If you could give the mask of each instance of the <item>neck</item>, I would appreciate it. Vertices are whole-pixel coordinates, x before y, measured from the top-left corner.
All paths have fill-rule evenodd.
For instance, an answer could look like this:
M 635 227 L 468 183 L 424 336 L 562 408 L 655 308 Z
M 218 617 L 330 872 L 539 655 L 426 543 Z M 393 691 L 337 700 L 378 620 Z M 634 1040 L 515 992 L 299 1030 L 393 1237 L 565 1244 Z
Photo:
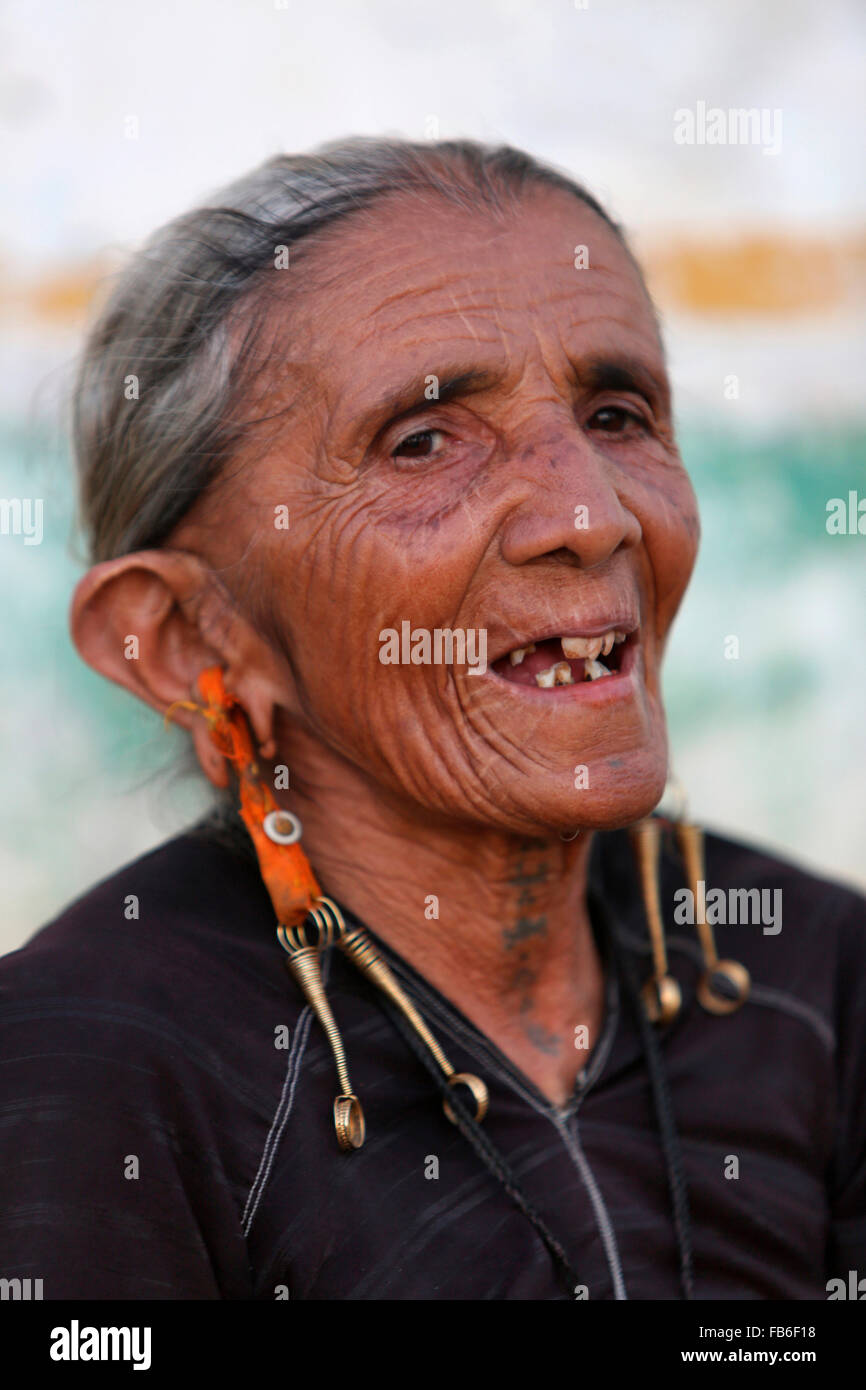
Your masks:
M 459 1009 L 558 1106 L 566 1102 L 601 1025 L 603 977 L 586 904 L 589 832 L 565 843 L 558 835 L 523 835 L 450 821 L 396 798 L 347 765 L 315 750 L 284 800 L 304 824 L 304 846 L 324 892 L 342 902 Z M 293 770 L 300 765 L 294 748 Z

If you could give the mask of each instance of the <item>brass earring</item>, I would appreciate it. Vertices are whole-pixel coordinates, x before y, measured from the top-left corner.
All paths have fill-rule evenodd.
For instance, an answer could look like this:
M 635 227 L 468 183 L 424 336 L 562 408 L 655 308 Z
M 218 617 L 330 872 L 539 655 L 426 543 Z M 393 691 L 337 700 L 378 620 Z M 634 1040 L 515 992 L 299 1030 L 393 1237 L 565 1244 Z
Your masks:
M 400 986 L 389 967 L 378 952 L 369 936 L 359 926 L 347 929 L 341 915 L 342 930 L 338 944 L 364 974 L 398 1007 L 432 1054 L 450 1086 L 465 1085 L 475 1101 L 475 1120 L 481 1123 L 487 1112 L 489 1100 L 486 1084 L 474 1074 L 456 1072 L 422 1017 Z M 447 1101 L 443 1101 L 444 1112 L 451 1123 L 456 1123 L 455 1117 Z
M 322 949 L 334 943 L 339 931 L 337 919 L 332 915 L 330 899 L 321 898 L 301 924 L 290 927 L 278 924 L 277 937 L 287 954 L 287 963 L 323 1028 L 333 1053 L 341 1089 L 334 1102 L 333 1113 L 339 1147 L 346 1153 L 362 1148 L 366 1133 L 363 1109 L 353 1091 L 348 1071 L 344 1046 L 324 988 L 319 957 Z
M 704 971 L 697 986 L 697 998 L 702 1007 L 712 1014 L 723 1015 L 735 1012 L 748 998 L 751 982 L 748 970 L 740 963 L 729 959 L 719 960 L 712 927 L 706 920 L 704 905 L 705 873 L 703 843 L 703 833 L 700 828 L 682 819 L 674 824 L 675 832 L 695 905 L 695 917 L 704 963 Z
M 351 1086 L 343 1042 L 325 993 L 319 961 L 319 951 L 337 945 L 353 962 L 400 1010 L 431 1053 L 450 1086 L 465 1085 L 474 1099 L 476 1120 L 481 1123 L 487 1112 L 489 1100 L 486 1084 L 474 1074 L 456 1072 L 419 1012 L 408 998 L 368 935 L 358 926 L 348 928 L 338 906 L 328 897 L 320 897 L 302 924 L 289 928 L 278 924 L 277 936 L 288 957 L 287 962 L 326 1033 L 335 1060 L 341 1091 L 334 1103 L 334 1119 L 338 1142 L 344 1152 L 361 1148 L 365 1138 L 365 1124 L 362 1107 Z M 443 1101 L 444 1114 L 453 1123 L 457 1122 L 448 1101 Z
M 642 998 L 646 1012 L 651 1022 L 665 1024 L 671 1022 L 679 1012 L 682 1000 L 680 986 L 674 977 L 669 973 L 659 891 L 659 861 L 661 837 L 661 822 L 653 817 L 649 817 L 632 827 L 631 834 L 639 871 L 643 901 L 650 934 L 653 958 L 653 976 L 643 985 Z

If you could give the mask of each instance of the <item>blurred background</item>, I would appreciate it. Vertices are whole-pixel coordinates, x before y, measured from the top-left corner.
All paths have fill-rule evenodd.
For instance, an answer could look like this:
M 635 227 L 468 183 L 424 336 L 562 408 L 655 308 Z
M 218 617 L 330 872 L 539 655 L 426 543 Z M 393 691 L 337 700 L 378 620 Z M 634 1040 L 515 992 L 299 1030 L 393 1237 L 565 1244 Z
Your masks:
M 394 133 L 417 139 L 461 136 L 514 143 L 578 176 L 625 225 L 646 270 L 665 327 L 683 453 L 702 505 L 702 556 L 668 652 L 666 682 L 674 767 L 703 823 L 764 845 L 815 870 L 866 888 L 864 817 L 866 749 L 866 534 L 828 534 L 828 502 L 866 494 L 864 315 L 866 268 L 866 123 L 863 112 L 866 12 L 861 1 L 718 0 L 440 0 L 435 6 L 404 0 L 79 0 L 34 0 L 0 6 L 0 125 L 5 196 L 0 231 L 0 497 L 43 500 L 42 538 L 32 545 L 10 517 L 0 537 L 1 951 L 14 947 L 99 878 L 172 834 L 198 813 L 206 797 L 196 780 L 174 772 L 184 738 L 79 662 L 66 632 L 69 595 L 84 566 L 74 528 L 74 488 L 66 438 L 66 397 L 91 298 L 148 232 L 274 152 L 301 150 L 343 134 Z M 712 109 L 764 112 L 753 139 L 711 143 Z

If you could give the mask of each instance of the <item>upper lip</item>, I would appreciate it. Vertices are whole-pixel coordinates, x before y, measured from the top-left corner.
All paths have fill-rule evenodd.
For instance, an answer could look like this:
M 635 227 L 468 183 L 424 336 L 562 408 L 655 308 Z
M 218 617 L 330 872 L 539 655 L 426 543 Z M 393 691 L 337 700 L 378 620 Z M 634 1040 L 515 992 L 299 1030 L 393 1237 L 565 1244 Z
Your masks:
M 576 622 L 572 619 L 564 620 L 560 626 L 552 623 L 521 635 L 516 632 L 504 640 L 488 657 L 488 665 L 493 664 L 514 650 L 551 639 L 579 637 L 589 638 L 600 637 L 608 631 L 621 631 L 628 637 L 638 629 L 638 618 L 633 614 L 620 614 L 607 615 L 602 618 Z

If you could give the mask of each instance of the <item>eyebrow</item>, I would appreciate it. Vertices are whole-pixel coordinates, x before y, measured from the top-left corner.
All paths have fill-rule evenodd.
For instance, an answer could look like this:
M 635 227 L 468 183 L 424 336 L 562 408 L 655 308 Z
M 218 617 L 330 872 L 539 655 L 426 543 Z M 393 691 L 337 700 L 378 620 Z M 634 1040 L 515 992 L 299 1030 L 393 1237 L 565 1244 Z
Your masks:
M 416 374 L 400 386 L 386 390 L 364 416 L 360 423 L 361 428 L 376 427 L 401 417 L 405 417 L 429 409 L 460 396 L 466 396 L 489 389 L 501 379 L 501 374 L 491 369 L 469 369 L 451 372 L 443 377 L 437 373 Z M 437 397 L 429 398 L 425 393 L 430 375 L 437 377 Z
M 427 373 L 421 378 L 416 374 L 399 386 L 385 391 L 359 422 L 359 429 L 377 429 L 399 418 L 407 418 L 459 397 L 464 397 L 491 389 L 501 381 L 502 374 L 499 370 L 475 368 L 462 370 L 451 370 L 443 377 L 436 373 Z M 604 357 L 598 356 L 584 361 L 580 366 L 573 364 L 573 379 L 580 388 L 596 391 L 615 390 L 626 391 L 642 396 L 652 404 L 658 401 L 669 405 L 670 391 L 667 381 L 639 359 L 628 357 Z M 429 399 L 425 394 L 427 378 L 433 375 L 438 376 L 438 396 Z
M 665 375 L 660 375 L 641 360 L 631 357 L 594 357 L 575 367 L 575 379 L 581 388 L 596 391 L 625 391 L 643 396 L 651 403 L 659 402 L 667 408 L 670 403 L 670 387 Z

